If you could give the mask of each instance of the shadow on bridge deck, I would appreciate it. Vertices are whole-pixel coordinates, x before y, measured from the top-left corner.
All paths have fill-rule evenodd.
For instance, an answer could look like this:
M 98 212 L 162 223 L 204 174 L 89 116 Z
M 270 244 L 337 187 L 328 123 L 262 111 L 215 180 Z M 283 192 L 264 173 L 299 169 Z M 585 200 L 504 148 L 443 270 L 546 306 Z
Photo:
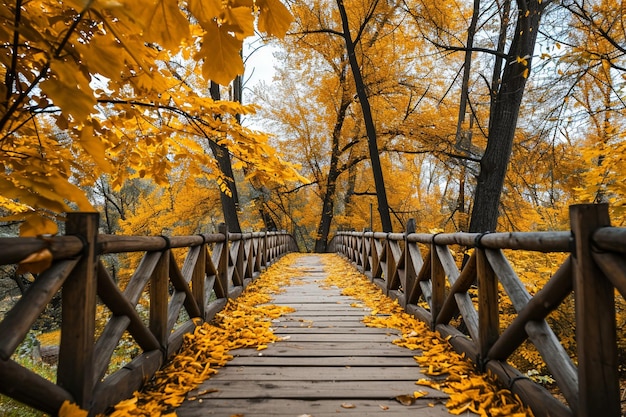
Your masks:
M 417 352 L 389 343 L 399 337 L 396 330 L 365 327 L 361 320 L 370 309 L 351 307 L 357 301 L 341 294 L 340 288 L 325 286 L 323 282 L 326 277 L 320 256 L 308 255 L 296 258 L 296 266 L 301 271 L 284 293 L 275 296 L 273 304 L 292 306 L 296 311 L 276 319 L 273 328 L 282 340 L 269 346 L 266 350 L 240 349 L 229 352 L 235 357 L 214 376 L 188 394 L 188 399 L 175 411 L 179 417 L 220 416 L 299 416 L 372 415 L 399 416 L 412 415 L 437 417 L 450 415 L 444 405 L 448 395 L 429 387 L 416 386 L 415 382 L 424 376 L 413 357 Z M 426 396 L 416 399 L 412 405 L 403 405 L 394 398 L 398 396 L 412 396 L 416 390 L 429 391 Z

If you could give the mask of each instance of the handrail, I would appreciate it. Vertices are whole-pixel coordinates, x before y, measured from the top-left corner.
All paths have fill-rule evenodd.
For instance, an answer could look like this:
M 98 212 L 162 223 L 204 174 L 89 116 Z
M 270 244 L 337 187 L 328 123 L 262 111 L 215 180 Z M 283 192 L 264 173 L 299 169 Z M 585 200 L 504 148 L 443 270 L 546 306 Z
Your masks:
M 392 298 L 397 299 L 406 311 L 427 323 L 450 340 L 452 346 L 474 361 L 479 369 L 491 371 L 505 387 L 509 388 L 531 408 L 535 416 L 621 416 L 615 310 L 615 289 L 626 299 L 626 229 L 609 227 L 608 205 L 589 205 L 570 206 L 571 232 L 449 233 L 435 234 L 415 233 L 415 223 L 410 221 L 406 233 L 354 232 L 338 232 L 330 242 L 329 251 L 341 253 Z M 545 252 L 562 252 L 571 254 L 543 288 L 531 296 L 505 257 L 503 249 Z M 527 339 L 536 347 L 557 383 L 568 404 L 563 404 L 549 392 L 506 362 L 513 352 Z M 575 297 L 576 335 L 578 365 L 574 364 L 545 319 L 572 291 Z M 517 314 L 505 330 L 500 329 L 498 290 L 499 284 L 506 291 Z M 454 244 L 471 254 L 460 270 L 449 248 Z M 466 328 L 461 331 L 450 323 L 459 313 Z M 476 288 L 478 295 L 477 308 L 469 293 L 470 288 Z M 425 246 L 427 253 L 424 257 L 419 245 Z
M 76 403 L 92 415 L 102 412 L 139 389 L 182 345 L 184 335 L 193 331 L 199 321 L 210 321 L 226 304 L 228 299 L 235 298 L 267 267 L 287 252 L 299 250 L 295 240 L 285 232 L 229 233 L 222 224 L 218 233 L 187 236 L 122 236 L 97 234 L 99 218 L 98 213 L 69 213 L 67 219 L 65 236 L 46 236 L 34 238 L 0 238 L 0 265 L 16 264 L 34 254 L 47 250 L 52 258 L 51 266 L 38 275 L 28 290 L 0 322 L 0 393 L 55 416 L 65 400 Z M 62 319 L 56 384 L 11 360 L 12 356 L 48 303 L 60 291 L 62 295 Z M 110 274 L 101 256 L 140 252 L 141 259 L 123 291 Z M 126 330 L 141 349 L 140 354 L 122 368 L 105 377 L 113 353 Z M 100 336 L 96 338 L 96 304 L 98 299 L 112 312 Z M 142 319 L 136 307 L 143 293 L 149 296 L 149 320 Z M 171 249 L 188 250 L 181 265 Z M 177 324 L 183 307 L 190 319 Z

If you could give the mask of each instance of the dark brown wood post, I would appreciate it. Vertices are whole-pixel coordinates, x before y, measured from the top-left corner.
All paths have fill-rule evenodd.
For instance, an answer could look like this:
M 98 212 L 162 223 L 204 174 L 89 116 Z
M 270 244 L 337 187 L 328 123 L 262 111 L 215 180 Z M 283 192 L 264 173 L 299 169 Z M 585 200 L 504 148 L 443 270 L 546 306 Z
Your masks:
M 445 298 L 445 286 L 446 274 L 438 254 L 436 245 L 434 241 L 434 235 L 430 250 L 431 262 L 431 278 L 432 288 L 431 311 L 431 328 L 434 330 L 436 323 L 436 319 L 440 312 L 443 306 Z
M 208 303 L 208 299 L 206 296 L 206 271 L 207 251 L 206 244 L 203 239 L 203 244 L 198 247 L 199 253 L 193 270 L 191 282 L 192 282 L 192 294 L 203 316 L 203 319 Z
M 168 336 L 169 336 L 167 327 L 168 319 L 168 297 L 169 271 L 170 249 L 169 238 L 163 237 L 166 243 L 166 247 L 161 253 L 161 255 L 150 279 L 149 293 L 150 299 L 150 317 L 149 328 L 158 341 L 164 352 L 167 352 Z
M 402 283 L 405 296 L 403 299 L 402 307 L 406 309 L 406 306 L 412 290 L 415 287 L 417 275 L 413 261 L 412 254 L 413 256 L 416 244 L 407 241 L 407 236 L 416 232 L 416 223 L 414 218 L 409 218 L 407 222 L 404 239 L 404 248 L 405 252 L 403 270 L 404 268 L 404 282 Z M 417 248 L 418 252 L 419 248 Z
M 98 255 L 96 249 L 99 221 L 99 213 L 68 213 L 66 225 L 66 235 L 74 235 L 79 237 L 85 244 L 80 260 L 66 280 L 62 290 L 62 313 L 61 336 L 57 374 L 57 384 L 67 390 L 74 397 L 76 404 L 85 409 L 89 409 L 95 384 L 94 369 L 94 356 L 97 276 Z
M 574 287 L 576 314 L 576 330 L 579 382 L 579 407 L 577 415 L 582 417 L 603 416 L 620 416 L 620 399 L 617 352 L 614 289 L 610 282 L 592 259 L 593 244 L 592 240 L 593 234 L 598 228 L 610 226 L 610 221 L 607 204 L 585 204 L 570 206 L 570 218 L 575 247 L 572 252 L 574 271 Z
M 371 264 L 370 264 L 368 248 L 370 245 L 368 244 L 366 234 L 369 230 L 368 228 L 365 228 L 362 234 L 362 240 L 361 255 L 360 255 L 362 259 L 362 274 L 366 274 L 367 271 L 371 269 Z
M 229 269 L 230 245 L 227 225 L 221 222 L 218 226 L 218 232 L 224 236 L 224 239 L 219 258 L 219 261 L 216 266 L 217 272 L 217 279 L 220 284 L 215 288 L 219 287 L 223 290 L 223 294 L 217 294 L 218 298 L 228 298 L 230 288 L 229 281 Z
M 491 347 L 499 337 L 499 312 L 498 289 L 498 282 L 497 277 L 489 263 L 483 248 L 476 247 L 476 260 L 478 288 L 478 308 L 479 338 L 478 342 L 479 350 L 479 368 L 483 369 L 488 359 L 488 353 Z

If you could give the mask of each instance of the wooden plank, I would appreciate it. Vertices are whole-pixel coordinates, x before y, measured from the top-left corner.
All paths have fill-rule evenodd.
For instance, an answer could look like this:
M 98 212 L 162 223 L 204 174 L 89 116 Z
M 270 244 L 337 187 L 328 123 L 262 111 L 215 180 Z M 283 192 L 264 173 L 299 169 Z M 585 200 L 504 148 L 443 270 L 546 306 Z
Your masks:
M 412 406 L 405 406 L 396 401 L 388 399 L 356 400 L 343 401 L 335 400 L 319 400 L 277 399 L 271 400 L 261 399 L 241 400 L 234 404 L 229 400 L 211 399 L 210 415 L 218 417 L 231 417 L 235 415 L 256 416 L 277 416 L 294 417 L 298 416 L 333 417 L 339 415 L 344 415 L 368 417 L 373 416 L 388 416 L 393 417 L 397 416 L 418 415 L 422 417 L 432 417 L 446 415 L 446 410 L 441 400 L 423 399 L 417 400 Z M 207 408 L 201 397 L 196 399 L 185 408 L 185 416 L 192 417 L 207 416 Z
M 258 398 L 269 399 L 275 398 L 286 399 L 338 399 L 342 400 L 349 399 L 362 399 L 383 398 L 390 399 L 400 395 L 412 395 L 417 388 L 413 380 L 401 381 L 358 381 L 329 381 L 323 382 L 302 380 L 297 382 L 291 381 L 256 381 L 242 380 L 229 384 L 225 383 L 213 385 L 214 381 L 212 377 L 198 389 L 190 392 L 189 396 L 195 396 L 204 390 L 212 390 L 198 397 L 208 400 L 215 398 L 237 400 L 242 399 L 242 393 L 245 393 L 245 398 L 253 399 Z M 425 398 L 436 399 L 448 399 L 447 395 L 426 386 L 423 390 L 429 393 Z M 177 409 L 177 415 L 183 416 L 181 409 Z
M 401 332 L 397 330 L 368 327 L 363 328 L 347 327 L 342 328 L 338 327 L 328 328 L 321 328 L 313 327 L 304 329 L 297 327 L 278 327 L 273 329 L 275 334 L 279 335 L 292 334 L 300 334 L 306 330 L 306 334 L 353 334 L 357 333 L 362 334 L 386 334 L 401 335 Z
M 357 342 L 346 345 L 345 343 L 321 342 L 296 342 L 282 341 L 270 346 L 274 349 L 267 349 L 260 351 L 253 349 L 245 349 L 237 350 L 236 354 L 240 356 L 311 356 L 319 357 L 336 356 L 383 356 L 412 357 L 416 355 L 416 352 L 388 343 L 377 343 Z
M 49 249 L 55 260 L 67 259 L 75 257 L 80 254 L 83 248 L 83 242 L 76 236 L 43 236 L 41 237 L 18 237 L 0 238 L 0 264 L 4 265 L 15 264 L 26 258 L 31 254 L 44 249 Z
M 394 366 L 376 367 L 376 372 L 372 372 L 372 367 L 366 366 L 274 366 L 234 366 L 229 368 L 229 372 L 221 372 L 211 377 L 214 383 L 222 383 L 226 381 L 239 381 L 243 379 L 253 381 L 300 381 L 304 380 L 311 381 L 380 381 L 380 375 L 387 372 L 390 376 L 389 380 L 413 382 L 426 376 L 420 372 L 414 365 L 410 366 Z
M 399 338 L 400 335 L 396 334 L 380 333 L 360 333 L 356 334 L 336 333 L 310 333 L 297 333 L 286 335 L 281 335 L 281 340 L 284 341 L 288 340 L 291 342 L 334 342 L 344 343 L 347 345 L 356 342 L 389 343 Z M 360 331 L 364 329 L 356 329 Z
M 362 356 L 334 356 L 326 357 L 321 360 L 318 356 L 300 357 L 268 356 L 263 355 L 263 351 L 255 351 L 257 356 L 236 356 L 228 364 L 228 366 L 289 366 L 302 367 L 325 366 L 352 366 L 369 367 L 377 369 L 378 367 L 409 366 L 415 366 L 416 363 L 413 357 L 384 357 Z M 221 373 L 227 372 L 224 369 Z
M 324 316 L 328 318 L 333 317 L 356 317 L 361 318 L 370 315 L 369 310 L 347 306 L 342 307 L 341 309 L 331 310 L 328 309 L 329 305 L 325 304 L 312 304 L 310 309 L 296 309 L 298 318 L 315 317 L 320 317 L 320 309 L 324 309 Z M 284 318 L 289 317 L 289 315 L 281 317 Z M 330 306 L 337 305 L 335 304 L 331 304 Z
M 470 297 L 467 293 L 457 293 L 453 295 L 461 313 L 469 333 L 473 340 L 479 340 L 479 331 L 478 314 L 474 306 Z M 450 250 L 445 246 L 436 246 L 436 247 L 440 260 L 448 278 L 450 285 L 454 285 L 460 274 Z
M 413 262 L 417 273 L 413 287 L 408 289 L 406 299 L 406 304 L 416 304 L 423 292 L 422 281 L 426 281 L 430 279 L 431 259 L 430 251 L 422 260 L 421 253 L 417 245 L 409 247 L 410 258 Z M 426 300 L 426 295 L 423 296 Z M 417 267 L 419 265 L 419 270 Z
M 274 328 L 282 327 L 312 328 L 327 328 L 344 327 L 348 327 L 352 328 L 360 323 L 363 325 L 359 320 L 355 320 L 349 321 L 345 320 L 341 321 L 335 320 L 318 320 L 314 321 L 309 318 L 304 319 L 285 321 L 273 324 Z

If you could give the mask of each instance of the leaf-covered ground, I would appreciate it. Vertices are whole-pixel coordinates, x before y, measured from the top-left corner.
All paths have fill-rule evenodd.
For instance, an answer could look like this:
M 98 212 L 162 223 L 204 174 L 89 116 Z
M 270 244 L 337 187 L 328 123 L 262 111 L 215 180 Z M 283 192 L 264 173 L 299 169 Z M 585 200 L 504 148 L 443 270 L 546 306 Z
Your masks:
M 204 323 L 196 328 L 195 332 L 187 336 L 181 350 L 166 367 L 159 371 L 143 390 L 135 393 L 133 397 L 117 404 L 110 417 L 176 417 L 175 410 L 185 399 L 190 391 L 215 373 L 232 358 L 230 351 L 234 349 L 255 347 L 261 350 L 280 339 L 271 330 L 271 320 L 294 310 L 288 307 L 271 304 L 272 295 L 281 292 L 281 287 L 298 283 L 291 278 L 297 276 L 295 268 L 291 266 L 298 254 L 289 254 L 269 268 L 236 299 L 230 301 L 211 323 Z M 501 389 L 486 375 L 476 373 L 470 362 L 454 351 L 447 341 L 428 329 L 426 325 L 403 311 L 397 302 L 393 302 L 346 261 L 337 255 L 323 255 L 324 266 L 328 276 L 324 284 L 342 288 L 342 294 L 356 298 L 355 307 L 368 306 L 372 311 L 363 320 L 366 326 L 401 330 L 402 337 L 392 343 L 406 348 L 421 351 L 414 359 L 423 367 L 423 372 L 433 378 L 416 380 L 416 385 L 429 386 L 446 392 L 451 396 L 446 405 L 452 415 L 471 412 L 487 417 L 511 416 L 515 417 L 532 416 L 531 411 L 523 406 L 520 400 L 506 389 Z M 59 413 L 60 417 L 84 417 L 87 413 L 70 404 L 65 404 Z M 416 387 L 415 398 L 422 392 Z

